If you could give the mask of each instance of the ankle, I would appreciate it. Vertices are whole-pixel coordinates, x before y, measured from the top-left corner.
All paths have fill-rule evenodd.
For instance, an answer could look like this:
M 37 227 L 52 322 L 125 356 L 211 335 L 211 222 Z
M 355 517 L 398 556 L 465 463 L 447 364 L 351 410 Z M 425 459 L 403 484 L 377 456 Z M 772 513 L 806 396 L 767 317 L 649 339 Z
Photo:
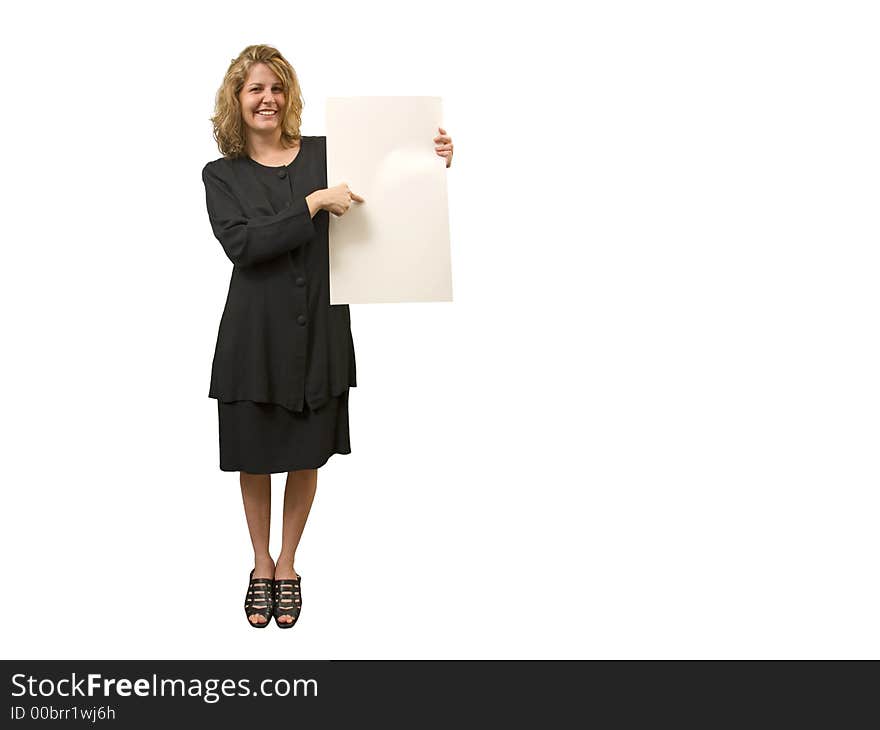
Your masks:
M 282 564 L 280 560 L 275 567 L 275 580 L 289 580 L 298 578 L 299 574 L 296 572 L 291 564 Z

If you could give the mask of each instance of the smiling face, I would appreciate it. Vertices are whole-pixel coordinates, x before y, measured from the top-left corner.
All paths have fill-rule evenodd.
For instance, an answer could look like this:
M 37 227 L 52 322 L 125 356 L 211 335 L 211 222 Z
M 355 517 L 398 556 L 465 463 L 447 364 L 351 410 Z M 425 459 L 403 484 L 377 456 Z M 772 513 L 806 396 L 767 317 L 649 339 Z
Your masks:
M 281 79 L 264 63 L 256 63 L 252 67 L 239 94 L 243 121 L 250 132 L 262 135 L 279 132 L 286 100 Z

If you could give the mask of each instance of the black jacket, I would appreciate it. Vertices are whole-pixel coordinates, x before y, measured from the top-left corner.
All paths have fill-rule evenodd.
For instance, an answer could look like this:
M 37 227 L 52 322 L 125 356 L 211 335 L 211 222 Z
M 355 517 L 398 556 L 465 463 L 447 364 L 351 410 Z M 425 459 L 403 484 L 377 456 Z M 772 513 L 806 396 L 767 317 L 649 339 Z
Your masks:
M 220 158 L 206 164 L 202 171 L 209 221 L 233 267 L 225 309 L 220 322 L 212 369 L 209 397 L 224 401 L 246 400 L 279 404 L 294 411 L 302 411 L 305 403 L 314 410 L 356 384 L 356 366 L 348 305 L 329 305 L 329 211 L 319 210 L 312 219 L 304 198 L 315 190 L 326 188 L 326 137 L 302 137 L 300 151 L 289 166 L 267 167 L 249 158 Z

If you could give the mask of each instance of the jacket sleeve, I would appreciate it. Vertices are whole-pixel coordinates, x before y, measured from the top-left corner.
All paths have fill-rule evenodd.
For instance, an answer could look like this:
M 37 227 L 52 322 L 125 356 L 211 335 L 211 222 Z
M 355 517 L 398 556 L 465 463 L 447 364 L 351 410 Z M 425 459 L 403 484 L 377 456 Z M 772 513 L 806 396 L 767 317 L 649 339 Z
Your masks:
M 227 256 L 237 266 L 249 266 L 271 260 L 308 242 L 314 237 L 316 232 L 305 197 L 294 200 L 289 207 L 280 213 L 270 216 L 246 217 L 238 201 L 229 186 L 209 163 L 203 168 L 202 177 L 205 186 L 208 215 L 215 237 L 220 241 Z

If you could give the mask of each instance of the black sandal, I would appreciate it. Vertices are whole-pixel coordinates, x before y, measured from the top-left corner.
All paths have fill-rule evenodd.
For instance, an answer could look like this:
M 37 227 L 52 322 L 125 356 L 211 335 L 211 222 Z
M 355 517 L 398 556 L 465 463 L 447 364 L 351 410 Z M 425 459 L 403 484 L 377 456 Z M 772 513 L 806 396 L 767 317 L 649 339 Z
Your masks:
M 295 579 L 277 579 L 273 581 L 274 595 L 273 594 L 274 603 L 273 614 L 279 628 L 287 629 L 296 624 L 301 608 L 301 575 Z M 279 616 L 291 616 L 293 621 L 283 622 L 278 621 Z
M 249 583 L 244 606 L 249 624 L 256 628 L 264 628 L 270 623 L 273 611 L 272 594 L 269 587 L 273 579 L 269 578 L 253 578 L 253 570 L 251 570 Z M 253 615 L 263 616 L 266 620 L 262 622 L 255 622 L 250 620 Z

